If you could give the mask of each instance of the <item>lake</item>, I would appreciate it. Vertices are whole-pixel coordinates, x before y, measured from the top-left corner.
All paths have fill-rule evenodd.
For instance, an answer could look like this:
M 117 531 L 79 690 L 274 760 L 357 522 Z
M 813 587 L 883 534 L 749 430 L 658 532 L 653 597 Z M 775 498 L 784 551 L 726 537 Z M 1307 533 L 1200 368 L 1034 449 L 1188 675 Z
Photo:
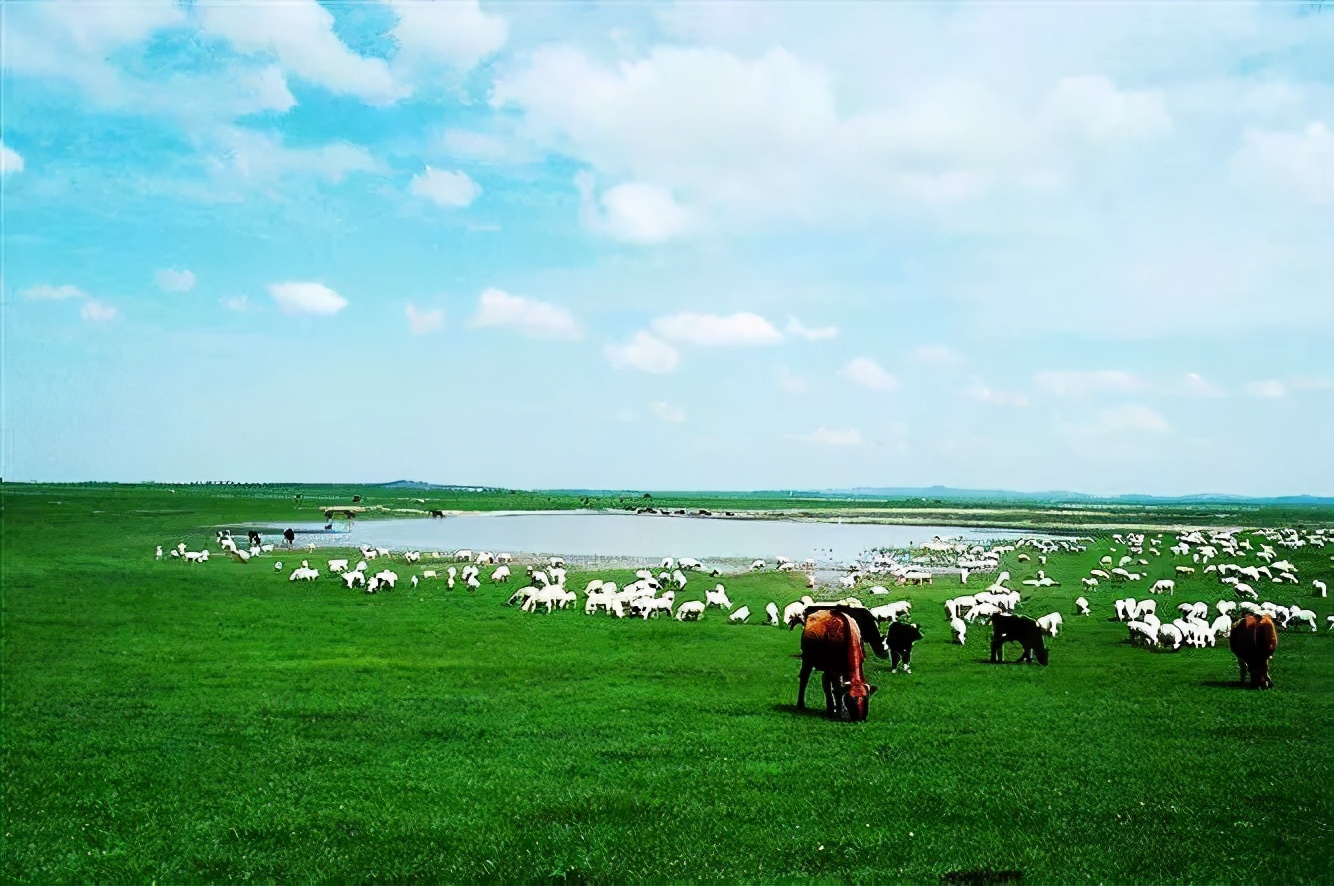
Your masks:
M 872 548 L 897 548 L 929 541 L 936 536 L 977 541 L 1010 539 L 1035 533 L 1009 529 L 944 526 L 925 526 L 785 520 L 765 520 L 622 514 L 587 511 L 528 513 L 477 513 L 440 519 L 420 518 L 335 522 L 335 530 L 325 531 L 322 524 L 292 524 L 302 543 L 343 547 L 367 544 L 399 550 L 408 549 L 451 551 L 464 548 L 518 554 L 557 554 L 567 557 L 661 558 L 687 556 L 702 559 L 763 558 L 771 561 L 780 554 L 798 561 L 813 557 L 821 564 L 849 562 Z

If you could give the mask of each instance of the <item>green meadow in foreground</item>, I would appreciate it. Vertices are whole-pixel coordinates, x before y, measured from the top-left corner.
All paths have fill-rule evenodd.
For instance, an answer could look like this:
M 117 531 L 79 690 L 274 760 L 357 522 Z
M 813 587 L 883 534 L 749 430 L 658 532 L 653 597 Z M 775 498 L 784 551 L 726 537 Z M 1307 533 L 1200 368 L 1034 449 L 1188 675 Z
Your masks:
M 3 523 L 3 878 L 23 882 L 443 881 L 528 882 L 752 881 L 1073 882 L 1334 883 L 1330 837 L 1334 807 L 1334 634 L 1324 630 L 1331 601 L 1311 598 L 1310 579 L 1334 580 L 1331 549 L 1281 553 L 1299 565 L 1302 585 L 1262 586 L 1265 598 L 1315 609 L 1322 631 L 1282 633 L 1269 693 L 1237 689 L 1235 660 L 1225 648 L 1158 653 L 1130 647 L 1124 627 L 1107 620 L 1120 587 L 1091 592 L 1094 618 L 1072 615 L 1079 580 L 1110 543 L 1105 537 L 1085 554 L 1052 557 L 1046 567 L 1006 556 L 1014 585 L 1043 568 L 1063 586 L 1032 594 L 1022 612 L 1066 615 L 1048 667 L 986 664 L 989 630 L 974 625 L 964 648 L 950 644 L 941 601 L 960 592 L 957 577 L 906 593 L 927 636 L 916 646 L 911 676 L 868 659 L 868 681 L 878 685 L 866 724 L 828 723 L 814 680 L 807 714 L 794 709 L 799 633 L 755 624 L 730 626 L 716 609 L 697 624 L 519 612 L 502 604 L 522 579 L 471 594 L 431 581 L 414 590 L 400 558 L 398 590 L 370 597 L 327 576 L 325 554 L 284 553 L 281 575 L 268 556 L 253 563 L 153 561 L 153 546 L 212 542 L 211 526 L 224 521 L 291 519 L 291 502 L 196 494 L 171 504 L 158 492 L 31 488 L 5 497 Z M 735 605 L 785 604 L 804 593 L 803 577 L 768 573 L 722 578 Z M 1221 599 L 1227 589 L 1200 575 L 1158 603 Z M 317 583 L 288 583 L 286 573 L 304 556 L 325 572 Z M 697 575 L 678 601 L 701 597 L 712 581 Z M 1173 559 L 1154 562 L 1149 577 L 1170 577 Z M 576 589 L 594 575 L 570 573 Z

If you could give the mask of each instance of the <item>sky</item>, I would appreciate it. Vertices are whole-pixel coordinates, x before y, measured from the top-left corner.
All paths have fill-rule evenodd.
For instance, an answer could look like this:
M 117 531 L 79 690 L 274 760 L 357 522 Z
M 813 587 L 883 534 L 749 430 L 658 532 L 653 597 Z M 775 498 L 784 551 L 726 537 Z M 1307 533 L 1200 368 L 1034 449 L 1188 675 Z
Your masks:
M 762 489 L 924 486 L 1121 493 L 1334 494 L 1334 4 L 1226 2 L 729 3 L 194 2 L 81 2 L 0 4 L 0 284 L 3 331 L 0 475 L 9 480 L 376 482 L 399 479 L 526 488 Z

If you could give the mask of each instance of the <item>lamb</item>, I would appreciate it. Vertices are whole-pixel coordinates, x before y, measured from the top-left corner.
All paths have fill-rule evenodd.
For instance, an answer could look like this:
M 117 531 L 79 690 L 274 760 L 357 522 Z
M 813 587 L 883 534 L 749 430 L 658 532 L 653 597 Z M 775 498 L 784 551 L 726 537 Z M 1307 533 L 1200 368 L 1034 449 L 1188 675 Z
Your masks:
M 953 642 L 959 645 L 965 645 L 967 629 L 967 624 L 961 618 L 955 617 L 951 617 L 949 624 L 953 632 Z
M 723 585 L 718 584 L 714 590 L 706 591 L 704 606 L 715 605 L 730 610 L 733 605 L 726 595 Z
M 1311 610 L 1302 609 L 1298 607 L 1293 607 L 1289 612 L 1287 618 L 1282 625 L 1286 629 L 1291 628 L 1294 622 L 1305 624 L 1309 624 L 1312 633 L 1317 631 L 1316 614 Z
M 1174 588 L 1175 584 L 1173 580 L 1167 579 L 1163 579 L 1155 582 L 1150 588 L 1150 592 L 1156 594 L 1166 592 L 1170 594 L 1174 594 Z
M 343 572 L 340 576 L 345 582 L 349 590 L 355 585 L 359 585 L 365 588 L 365 572 L 354 570 Z
M 742 606 L 729 616 L 729 622 L 741 623 L 745 623 L 748 619 L 750 615 L 750 609 L 746 606 Z
M 1089 607 L 1089 601 L 1081 595 L 1074 601 L 1080 615 L 1088 616 L 1091 615 Z
M 682 604 L 677 610 L 675 617 L 678 621 L 697 620 L 705 610 L 706 607 L 704 603 L 697 601 L 689 601 Z
M 1099 583 L 1097 578 L 1083 578 L 1081 580 L 1081 584 L 1086 587 L 1089 588 L 1097 587 Z
M 1053 612 L 1037 619 L 1037 623 L 1040 628 L 1051 636 L 1056 637 L 1059 632 L 1059 627 L 1063 622 L 1063 616 L 1058 612 Z
M 303 580 L 308 581 L 312 581 L 318 578 L 319 571 L 303 566 L 294 570 L 289 577 L 289 581 Z
M 328 561 L 328 568 L 331 573 L 342 573 L 348 570 L 348 559 L 332 559 Z
M 768 617 L 768 624 L 776 626 L 780 626 L 780 614 L 777 605 L 773 602 L 769 602 L 766 607 L 766 613 Z
M 379 580 L 380 584 L 388 584 L 391 589 L 394 587 L 398 578 L 397 574 L 387 569 L 385 569 L 375 575 L 374 578 Z

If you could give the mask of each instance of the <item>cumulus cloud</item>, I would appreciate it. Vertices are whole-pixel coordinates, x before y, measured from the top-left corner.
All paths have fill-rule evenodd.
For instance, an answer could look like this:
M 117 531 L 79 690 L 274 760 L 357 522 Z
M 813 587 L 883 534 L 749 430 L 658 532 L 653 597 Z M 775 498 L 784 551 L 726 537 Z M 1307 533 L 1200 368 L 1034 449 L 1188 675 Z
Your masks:
M 21 172 L 24 168 L 24 159 L 18 152 L 10 148 L 0 141 L 0 175 L 16 172 Z
M 574 181 L 581 194 L 581 218 L 588 229 L 622 241 L 646 245 L 666 242 L 687 233 L 691 222 L 690 215 L 676 200 L 669 189 L 648 182 L 634 181 L 619 184 L 598 195 L 592 175 L 582 172 Z
M 1275 132 L 1253 129 L 1246 131 L 1244 144 L 1232 157 L 1229 166 L 1233 179 L 1244 186 L 1264 190 L 1278 188 L 1300 199 L 1322 205 L 1334 201 L 1334 133 L 1322 121 L 1310 123 L 1302 132 Z
M 889 392 L 898 388 L 899 382 L 893 375 L 887 372 L 873 360 L 867 357 L 856 357 L 839 370 L 839 375 L 855 384 L 873 391 Z
M 1171 119 L 1166 108 L 1164 95 L 1160 90 L 1122 91 L 1107 77 L 1086 75 L 1062 78 L 1047 97 L 1043 109 L 1049 122 L 1074 132 L 1091 142 L 1128 141 L 1144 141 L 1166 134 L 1171 128 Z
M 795 375 L 785 366 L 779 369 L 777 380 L 779 387 L 790 395 L 802 395 L 809 392 L 811 386 L 805 379 Z
M 23 297 L 30 300 L 53 300 L 82 299 L 87 297 L 87 293 L 75 286 L 66 284 L 61 286 L 39 285 L 31 287 L 23 292 Z
M 831 446 L 858 446 L 865 445 L 866 441 L 857 429 L 828 429 L 822 426 L 810 433 L 806 434 L 792 434 L 784 435 L 789 439 Z
M 119 313 L 116 308 L 92 298 L 85 300 L 81 307 L 80 315 L 85 322 L 96 323 L 105 323 L 114 320 Z
M 291 315 L 313 315 L 326 316 L 336 314 L 347 306 L 348 301 L 336 292 L 323 284 L 312 282 L 288 282 L 269 285 L 269 291 L 273 299 L 284 313 Z
M 196 282 L 195 276 L 190 270 L 162 269 L 155 272 L 155 281 L 162 290 L 168 292 L 186 292 L 193 288 Z
M 386 0 L 398 17 L 398 22 L 391 32 L 399 47 L 393 63 L 395 68 L 403 68 L 412 73 L 442 65 L 466 72 L 504 45 L 509 30 L 503 17 L 484 13 L 476 0 L 436 0 L 432 2 L 417 0 Z
M 739 346 L 776 344 L 782 340 L 782 334 L 767 320 L 753 313 L 741 312 L 726 316 L 686 313 L 656 318 L 652 323 L 653 330 L 664 339 L 702 346 Z
M 428 165 L 423 173 L 414 176 L 409 186 L 410 193 L 429 199 L 441 206 L 461 208 L 469 205 L 481 192 L 481 188 L 465 173 L 434 169 Z
M 379 105 L 392 103 L 408 94 L 409 90 L 394 81 L 387 63 L 382 59 L 360 56 L 342 42 L 335 32 L 333 15 L 315 0 L 288 0 L 265 7 L 264 15 L 256 15 L 253 8 L 242 5 L 199 3 L 193 8 L 205 33 L 225 39 L 240 52 L 268 54 L 294 75 L 338 94 L 352 96 L 368 103 Z
M 915 359 L 923 363 L 942 367 L 955 366 L 964 362 L 963 358 L 948 347 L 941 345 L 922 345 L 913 350 Z
M 789 315 L 784 331 L 789 335 L 804 338 L 808 340 L 822 340 L 835 338 L 839 333 L 838 327 L 834 326 L 811 328 L 805 326 L 793 316 Z
M 631 342 L 625 345 L 607 345 L 604 349 L 604 354 L 614 368 L 630 368 L 653 374 L 669 372 L 675 368 L 679 359 L 679 352 L 673 347 L 647 332 L 639 331 L 634 337 Z
M 289 176 L 317 177 L 333 184 L 338 184 L 354 172 L 381 172 L 382 167 L 365 147 L 339 141 L 308 148 L 292 148 L 267 135 L 237 127 L 227 127 L 214 133 L 217 149 L 206 155 L 206 166 L 217 183 L 224 188 L 233 188 L 239 184 L 268 185 Z
M 1039 390 L 1058 397 L 1079 398 L 1101 393 L 1128 393 L 1141 390 L 1144 386 L 1142 380 L 1129 372 L 1114 370 L 1095 371 L 1045 371 L 1035 374 L 1034 383 Z
M 417 309 L 413 304 L 409 303 L 405 311 L 408 321 L 410 330 L 413 335 L 422 335 L 443 329 L 445 317 L 443 309 Z
M 998 405 L 1018 407 L 1022 408 L 1028 406 L 1029 402 L 1028 398 L 1022 394 L 994 389 L 980 382 L 973 383 L 967 390 L 966 395 L 970 398 L 982 402 Z
M 499 289 L 491 288 L 481 293 L 477 311 L 469 323 L 474 326 L 506 326 L 527 337 L 541 339 L 561 339 L 574 340 L 583 337 L 582 331 L 568 310 L 542 301 L 510 295 Z
M 679 407 L 672 406 L 664 402 L 653 402 L 650 407 L 653 414 L 664 421 L 671 423 L 681 423 L 685 421 L 686 415 L 683 409 Z
M 1282 398 L 1286 393 L 1286 386 L 1279 380 L 1263 380 L 1249 383 L 1245 386 L 1246 392 L 1252 396 L 1269 399 Z

